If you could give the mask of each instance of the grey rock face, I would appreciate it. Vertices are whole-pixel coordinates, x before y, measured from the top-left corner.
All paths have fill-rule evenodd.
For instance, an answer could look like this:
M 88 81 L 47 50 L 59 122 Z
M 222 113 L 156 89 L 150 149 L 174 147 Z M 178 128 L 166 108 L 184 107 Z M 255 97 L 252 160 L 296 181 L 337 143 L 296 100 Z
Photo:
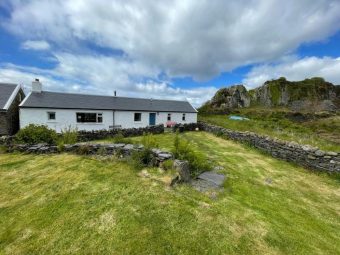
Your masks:
M 182 182 L 189 182 L 191 178 L 189 164 L 187 161 L 179 160 L 175 160 L 174 163 L 174 167 L 177 171 L 179 175 L 179 181 Z

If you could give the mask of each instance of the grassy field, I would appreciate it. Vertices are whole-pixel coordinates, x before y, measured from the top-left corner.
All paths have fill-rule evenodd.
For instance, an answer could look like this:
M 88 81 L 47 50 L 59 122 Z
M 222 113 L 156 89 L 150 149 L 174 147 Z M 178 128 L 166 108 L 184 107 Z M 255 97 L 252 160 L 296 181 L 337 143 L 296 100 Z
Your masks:
M 148 169 L 138 172 L 128 164 L 121 161 L 63 154 L 59 155 L 34 155 L 6 154 L 0 155 L 0 254 L 194 254 L 340 254 L 340 183 L 338 179 L 326 175 L 314 173 L 288 163 L 276 160 L 248 147 L 219 138 L 205 132 L 191 132 L 183 135 L 191 140 L 196 150 L 206 152 L 213 164 L 222 166 L 227 177 L 222 193 L 201 193 L 186 185 L 182 185 L 172 188 L 168 186 L 169 175 L 157 169 Z M 169 150 L 172 146 L 173 134 L 156 135 L 162 147 Z M 133 138 L 137 141 L 141 138 Z
M 340 116 L 336 116 L 325 118 L 301 122 L 295 122 L 283 117 L 274 117 L 270 114 L 259 114 L 255 111 L 252 111 L 248 109 L 244 109 L 237 115 L 248 116 L 251 120 L 245 121 L 230 120 L 228 115 L 221 115 L 203 114 L 199 115 L 199 120 L 231 129 L 239 131 L 251 131 L 260 134 L 278 138 L 284 140 L 297 142 L 301 144 L 308 144 L 317 147 L 321 149 L 340 152 Z

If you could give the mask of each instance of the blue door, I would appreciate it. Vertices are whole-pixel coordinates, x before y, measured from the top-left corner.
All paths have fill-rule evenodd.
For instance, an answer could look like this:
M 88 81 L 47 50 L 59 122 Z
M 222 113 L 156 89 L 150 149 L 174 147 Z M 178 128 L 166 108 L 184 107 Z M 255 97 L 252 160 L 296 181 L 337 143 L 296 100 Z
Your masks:
M 149 125 L 155 125 L 156 123 L 156 113 L 149 113 Z

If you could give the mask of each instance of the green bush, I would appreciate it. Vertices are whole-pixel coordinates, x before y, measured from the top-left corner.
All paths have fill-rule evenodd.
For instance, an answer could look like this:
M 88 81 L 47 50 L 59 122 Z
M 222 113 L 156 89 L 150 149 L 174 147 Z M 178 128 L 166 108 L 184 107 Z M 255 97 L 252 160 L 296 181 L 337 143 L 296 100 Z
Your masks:
M 47 126 L 31 124 L 23 128 L 17 133 L 16 138 L 16 142 L 20 143 L 31 144 L 44 143 L 51 144 L 56 144 L 58 138 L 57 133 L 53 130 L 48 128 Z
M 151 149 L 147 148 L 145 148 L 140 151 L 134 151 L 131 156 L 131 162 L 133 166 L 137 169 L 140 169 L 147 166 L 153 166 L 155 162 L 155 158 L 153 153 L 152 153 Z
M 107 149 L 104 147 L 100 147 L 97 152 L 98 155 L 103 156 L 107 155 Z
M 81 145 L 77 148 L 76 153 L 80 155 L 89 155 L 90 153 L 90 149 L 89 145 L 84 144 L 82 145 Z
M 172 160 L 167 160 L 162 163 L 162 168 L 165 170 L 172 170 L 173 168 L 174 161 Z
M 64 152 L 65 150 L 65 144 L 62 142 L 58 142 L 57 148 L 58 152 Z
M 132 144 L 133 143 L 132 139 L 124 137 L 123 133 L 120 130 L 117 134 L 112 137 L 112 141 L 113 143 L 117 143 Z
M 59 140 L 61 142 L 64 144 L 75 144 L 78 140 L 78 131 L 77 129 L 73 129 L 70 125 L 69 127 L 62 130 L 61 136 Z
M 152 149 L 153 148 L 158 148 L 159 146 L 159 145 L 156 139 L 153 134 L 149 134 L 143 133 L 143 136 L 141 142 L 144 146 L 144 148 Z
M 173 154 L 176 159 L 185 160 L 187 160 L 189 164 L 190 170 L 192 177 L 195 177 L 204 171 L 208 171 L 212 169 L 212 167 L 209 163 L 205 155 L 201 153 L 194 151 L 189 141 L 184 139 L 180 138 L 178 133 L 176 133 L 174 140 L 174 148 L 172 151 Z
M 5 146 L 4 145 L 0 145 L 0 154 L 3 154 L 8 152 L 8 148 Z

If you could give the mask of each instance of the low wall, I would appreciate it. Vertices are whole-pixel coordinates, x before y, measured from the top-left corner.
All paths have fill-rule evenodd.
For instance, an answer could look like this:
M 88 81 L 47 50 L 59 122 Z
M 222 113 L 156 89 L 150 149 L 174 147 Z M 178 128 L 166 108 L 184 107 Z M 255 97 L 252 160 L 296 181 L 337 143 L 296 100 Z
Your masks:
M 158 125 L 154 126 L 150 126 L 142 128 L 117 129 L 110 130 L 88 131 L 79 131 L 78 134 L 78 141 L 83 142 L 102 139 L 108 138 L 118 134 L 118 133 L 122 133 L 123 137 L 140 136 L 144 134 L 142 133 L 146 133 L 159 134 L 164 133 L 164 126 L 162 125 Z
M 143 145 L 123 144 L 124 143 L 116 144 L 98 144 L 80 143 L 76 143 L 78 144 L 65 145 L 62 152 L 66 152 L 85 155 L 101 155 L 103 156 L 108 155 L 127 156 L 131 155 L 135 151 L 140 151 L 144 148 Z M 12 151 L 18 151 L 23 153 L 46 154 L 59 153 L 58 147 L 53 145 L 41 144 L 32 145 L 22 144 L 16 144 L 9 149 Z M 155 166 L 162 162 L 168 159 L 172 159 L 174 157 L 171 153 L 157 149 L 151 149 L 155 159 Z
M 340 154 L 335 152 L 325 151 L 320 150 L 317 148 L 306 145 L 301 145 L 294 142 L 289 142 L 271 138 L 267 136 L 263 136 L 250 132 L 240 132 L 208 124 L 200 121 L 196 126 L 201 130 L 225 137 L 229 139 L 245 143 L 250 145 L 272 155 L 273 157 L 296 163 L 297 164 L 317 171 L 334 172 L 340 172 Z M 192 130 L 192 126 L 187 126 L 184 130 Z

